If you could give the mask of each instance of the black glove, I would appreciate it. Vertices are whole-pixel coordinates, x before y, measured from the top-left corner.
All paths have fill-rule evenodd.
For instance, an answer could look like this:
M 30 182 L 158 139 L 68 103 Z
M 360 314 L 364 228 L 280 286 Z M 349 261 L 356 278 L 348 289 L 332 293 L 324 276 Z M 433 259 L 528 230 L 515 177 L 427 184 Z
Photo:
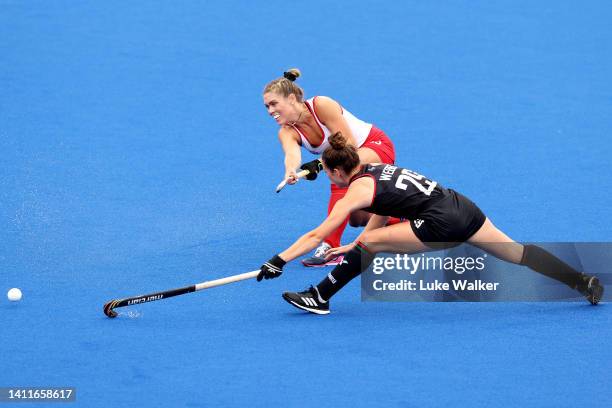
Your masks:
M 302 164 L 303 165 L 299 168 L 303 170 L 307 170 L 311 173 L 304 177 L 308 180 L 311 181 L 316 179 L 319 172 L 323 169 L 321 160 L 319 159 L 315 159 L 315 160 Z
M 282 273 L 282 269 L 286 263 L 284 260 L 277 255 L 275 255 L 269 260 L 260 267 L 260 272 L 257 277 L 258 282 L 264 279 L 271 279 L 279 277 Z

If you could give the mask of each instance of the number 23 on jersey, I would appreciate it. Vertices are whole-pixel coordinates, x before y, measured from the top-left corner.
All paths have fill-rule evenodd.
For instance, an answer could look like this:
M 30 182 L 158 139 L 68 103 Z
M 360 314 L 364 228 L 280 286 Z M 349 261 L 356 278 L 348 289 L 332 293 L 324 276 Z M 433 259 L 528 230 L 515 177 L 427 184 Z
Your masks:
M 432 181 L 417 173 L 407 169 L 402 169 L 400 175 L 399 175 L 395 184 L 395 187 L 402 190 L 406 190 L 408 186 L 405 182 L 409 182 L 412 184 L 420 191 L 429 197 L 437 184 L 438 182 Z

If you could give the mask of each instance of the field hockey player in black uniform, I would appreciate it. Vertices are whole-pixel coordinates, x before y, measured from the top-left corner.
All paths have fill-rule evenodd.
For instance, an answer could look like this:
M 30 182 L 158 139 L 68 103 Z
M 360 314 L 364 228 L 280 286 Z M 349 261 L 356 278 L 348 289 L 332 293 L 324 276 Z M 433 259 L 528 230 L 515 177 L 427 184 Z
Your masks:
M 344 261 L 333 270 L 317 285 L 303 292 L 287 292 L 282 295 L 285 300 L 296 307 L 317 314 L 329 314 L 329 299 L 351 280 L 367 269 L 378 252 L 403 253 L 417 253 L 455 246 L 465 242 L 478 247 L 500 259 L 525 266 L 548 277 L 564 283 L 584 295 L 594 306 L 602 299 L 603 289 L 597 277 L 580 273 L 550 253 L 535 245 L 523 245 L 514 241 L 497 228 L 493 224 L 472 201 L 462 195 L 410 170 L 387 164 L 361 164 L 355 148 L 347 143 L 339 132 L 329 137 L 330 146 L 322 155 L 323 167 L 330 180 L 340 187 L 349 187 L 347 193 L 336 205 L 325 221 L 315 229 L 305 234 L 287 249 L 272 258 L 262 266 L 257 280 L 276 278 L 281 275 L 283 266 L 288 262 L 312 250 L 351 213 L 357 210 L 363 210 L 374 214 L 354 243 L 329 250 L 327 256 L 337 256 L 344 253 Z M 388 217 L 405 218 L 409 221 L 385 227 Z

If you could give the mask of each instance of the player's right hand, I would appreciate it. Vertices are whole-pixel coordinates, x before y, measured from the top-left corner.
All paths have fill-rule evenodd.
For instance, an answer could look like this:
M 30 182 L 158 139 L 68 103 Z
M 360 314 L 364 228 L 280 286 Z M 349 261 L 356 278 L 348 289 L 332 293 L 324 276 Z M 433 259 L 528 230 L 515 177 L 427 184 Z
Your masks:
M 336 257 L 340 255 L 342 255 L 348 252 L 355 247 L 355 243 L 351 243 L 346 245 L 338 247 L 328 249 L 325 254 L 325 260 L 327 261 Z
M 258 282 L 264 279 L 271 279 L 279 277 L 282 273 L 282 269 L 286 263 L 280 256 L 276 255 L 269 260 L 260 267 L 260 272 L 257 277 Z
M 287 184 L 293 185 L 294 184 L 299 180 L 295 171 L 293 170 L 288 172 L 285 175 L 285 180 L 287 180 Z

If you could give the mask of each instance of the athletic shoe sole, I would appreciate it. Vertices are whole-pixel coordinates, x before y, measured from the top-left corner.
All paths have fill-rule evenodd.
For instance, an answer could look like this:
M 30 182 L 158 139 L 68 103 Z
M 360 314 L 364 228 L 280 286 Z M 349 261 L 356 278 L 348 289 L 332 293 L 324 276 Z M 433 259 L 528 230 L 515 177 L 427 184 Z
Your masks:
M 290 298 L 284 294 L 282 296 L 284 300 L 285 300 L 292 305 L 302 310 L 312 313 L 320 315 L 325 315 L 331 313 L 329 312 L 331 311 L 327 310 L 314 309 L 297 303 Z
M 308 258 L 301 261 L 304 266 L 309 267 L 318 267 L 335 266 L 340 264 L 344 258 L 343 256 L 340 256 L 336 258 L 327 262 L 321 263 L 312 263 L 308 260 L 313 258 Z

